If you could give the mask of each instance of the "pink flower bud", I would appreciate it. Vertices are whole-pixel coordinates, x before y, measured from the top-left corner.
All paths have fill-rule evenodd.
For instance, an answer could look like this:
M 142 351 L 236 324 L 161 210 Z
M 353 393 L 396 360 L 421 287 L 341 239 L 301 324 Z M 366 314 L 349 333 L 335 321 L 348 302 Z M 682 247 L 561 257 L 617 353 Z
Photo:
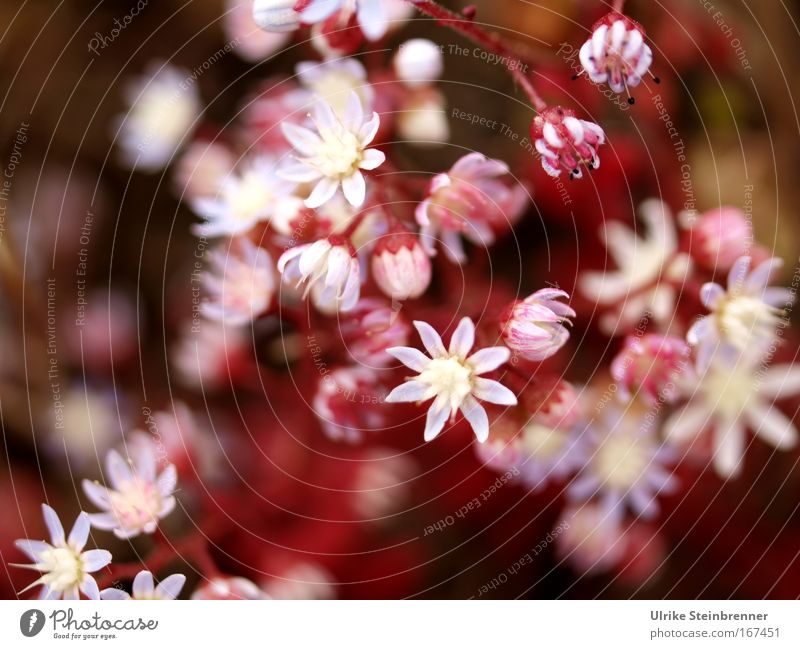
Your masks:
M 709 270 L 727 272 L 738 258 L 746 254 L 753 237 L 752 227 L 741 210 L 735 207 L 724 206 L 703 212 L 691 226 L 692 241 L 691 254 L 699 264 Z
M 418 237 L 408 232 L 390 233 L 378 241 L 372 253 L 371 264 L 372 273 L 376 283 L 382 292 L 394 300 L 402 301 L 411 298 L 416 298 L 423 294 L 430 284 L 432 271 L 430 259 L 420 243 Z
M 569 333 L 563 323 L 569 323 L 569 318 L 577 315 L 569 306 L 558 301 L 559 298 L 570 298 L 566 292 L 556 289 L 542 289 L 522 301 L 515 301 L 507 308 L 501 321 L 501 332 L 507 346 L 528 360 L 541 361 L 555 354 L 568 341 Z
M 584 69 L 593 83 L 607 83 L 614 92 L 620 93 L 639 84 L 652 63 L 652 51 L 644 41 L 645 36 L 643 28 L 638 23 L 623 15 L 616 12 L 611 12 L 593 25 L 591 36 L 581 48 L 579 56 Z
M 520 400 L 526 410 L 531 416 L 531 421 L 551 428 L 565 430 L 573 427 L 580 417 L 579 400 L 577 392 L 571 384 L 557 376 L 537 377 L 536 381 L 521 394 Z
M 380 386 L 375 370 L 363 367 L 344 367 L 322 375 L 312 406 L 326 434 L 331 440 L 357 443 L 363 439 L 364 433 L 382 428 L 385 423 L 384 392 Z
M 386 348 L 407 345 L 410 332 L 410 325 L 402 316 L 399 310 L 400 305 L 392 305 L 380 298 L 366 298 L 359 301 L 352 311 L 347 314 L 349 318 L 340 320 L 340 332 L 349 354 L 356 362 L 374 368 L 380 368 L 392 363 L 396 360 L 386 352 Z
M 533 119 L 531 126 L 531 133 L 536 149 L 540 154 L 544 170 L 552 177 L 559 176 L 563 170 L 569 171 L 570 178 L 582 178 L 581 164 L 591 169 L 599 169 L 600 162 L 597 153 L 599 146 L 605 142 L 604 130 L 597 124 L 576 118 L 574 111 L 560 107 L 548 107 Z
M 622 398 L 629 398 L 632 393 L 639 393 L 648 401 L 654 404 L 660 400 L 670 402 L 674 400 L 677 390 L 674 382 L 677 375 L 681 373 L 689 357 L 690 349 L 683 339 L 655 334 L 648 334 L 641 337 L 628 336 L 623 349 L 612 362 L 611 369 L 612 376 L 619 386 Z

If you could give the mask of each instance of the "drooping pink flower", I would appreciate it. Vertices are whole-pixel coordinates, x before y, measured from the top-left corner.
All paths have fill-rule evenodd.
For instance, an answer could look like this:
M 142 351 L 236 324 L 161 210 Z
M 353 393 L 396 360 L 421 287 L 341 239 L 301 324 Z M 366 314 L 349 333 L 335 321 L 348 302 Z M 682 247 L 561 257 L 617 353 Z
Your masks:
M 582 166 L 595 170 L 601 165 L 597 150 L 605 141 L 605 132 L 597 124 L 576 118 L 573 110 L 555 106 L 546 108 L 535 117 L 531 124 L 531 135 L 536 149 L 541 156 L 542 166 L 549 176 L 558 177 L 565 169 L 571 178 L 579 178 L 583 176 Z
M 633 394 L 639 394 L 650 404 L 655 404 L 660 401 L 673 402 L 678 392 L 676 381 L 678 375 L 686 369 L 690 352 L 688 345 L 680 338 L 655 334 L 647 334 L 643 336 L 629 335 L 622 349 L 611 364 L 611 373 L 620 388 L 619 393 L 622 398 L 627 399 Z
M 437 175 L 431 182 L 427 198 L 417 206 L 415 217 L 421 228 L 422 242 L 430 255 L 435 254 L 437 239 L 441 244 L 446 256 L 453 262 L 461 264 L 467 259 L 461 239 L 462 235 L 476 245 L 484 246 L 491 245 L 495 238 L 494 227 L 501 223 L 513 223 L 521 212 L 528 194 L 521 185 L 510 186 L 500 177 L 508 175 L 509 168 L 504 162 L 487 158 L 482 154 L 474 152 L 460 158 L 448 172 Z
M 480 375 L 494 370 L 507 361 L 511 352 L 505 347 L 493 347 L 482 349 L 470 355 L 475 339 L 475 326 L 470 318 L 463 318 L 452 335 L 449 349 L 445 348 L 440 336 L 429 324 L 419 321 L 414 322 L 430 358 L 415 348 L 396 346 L 386 351 L 418 374 L 393 390 L 386 398 L 386 402 L 421 402 L 434 399 L 428 411 L 424 436 L 425 441 L 431 441 L 440 433 L 448 417 L 453 420 L 459 409 L 468 421 L 479 442 L 485 442 L 489 434 L 489 425 L 487 413 L 477 399 L 501 405 L 517 405 L 516 395 L 497 381 L 484 378 Z
M 410 332 L 410 325 L 402 314 L 399 303 L 391 304 L 380 298 L 362 298 L 346 316 L 340 320 L 340 331 L 343 342 L 349 356 L 359 364 L 373 368 L 383 368 L 395 360 L 386 351 L 388 347 L 407 344 Z
M 564 325 L 577 315 L 575 311 L 558 300 L 569 299 L 569 295 L 561 290 L 548 288 L 537 291 L 523 300 L 518 300 L 509 305 L 501 318 L 501 331 L 505 344 L 512 350 L 529 360 L 540 361 L 552 356 L 565 344 L 569 337 L 569 332 Z
M 421 296 L 427 289 L 431 281 L 432 269 L 430 258 L 417 237 L 409 232 L 393 232 L 379 239 L 375 245 L 371 257 L 371 265 L 372 275 L 379 288 L 390 298 L 401 301 Z
M 338 312 L 350 311 L 358 301 L 360 293 L 360 280 L 359 260 L 349 244 L 337 237 L 332 237 L 290 249 L 282 255 L 278 262 L 278 269 L 286 281 L 299 286 L 306 283 L 304 297 L 310 295 L 315 306 L 322 312 L 329 315 Z
M 614 92 L 620 93 L 639 84 L 652 63 L 652 50 L 644 41 L 645 37 L 644 29 L 639 24 L 628 17 L 616 12 L 611 12 L 593 25 L 591 36 L 580 49 L 579 58 L 590 79 L 595 83 L 607 83 Z

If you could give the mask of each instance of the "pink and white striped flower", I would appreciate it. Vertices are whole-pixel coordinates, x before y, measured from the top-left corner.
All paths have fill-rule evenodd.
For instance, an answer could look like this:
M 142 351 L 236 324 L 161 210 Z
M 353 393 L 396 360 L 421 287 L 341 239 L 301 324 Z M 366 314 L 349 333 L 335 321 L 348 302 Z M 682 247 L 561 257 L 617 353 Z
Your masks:
M 343 116 L 339 117 L 329 103 L 323 100 L 316 102 L 312 119 L 316 128 L 315 132 L 287 121 L 282 122 L 281 127 L 286 138 L 299 153 L 295 162 L 286 166 L 278 172 L 282 178 L 299 183 L 317 183 L 305 203 L 308 208 L 315 208 L 321 206 L 331 199 L 340 187 L 347 201 L 355 207 L 360 207 L 364 202 L 366 195 L 366 183 L 362 170 L 374 170 L 384 162 L 386 156 L 380 150 L 367 148 L 377 133 L 381 120 L 375 111 L 367 120 L 361 102 L 356 92 L 351 92 Z
M 102 486 L 96 481 L 84 480 L 82 484 L 85 493 L 91 502 L 104 511 L 88 515 L 92 526 L 104 530 L 112 530 L 118 538 L 125 539 L 154 532 L 160 520 L 166 516 L 174 509 L 176 501 L 173 495 L 177 480 L 177 473 L 174 464 L 168 464 L 161 472 L 157 472 L 157 448 L 155 443 L 147 434 L 139 432 L 134 434 L 126 446 L 130 457 L 126 460 L 115 449 L 108 452 L 106 460 L 107 478 L 110 488 Z
M 90 574 L 105 567 L 111 562 L 112 556 L 107 550 L 99 549 L 83 551 L 88 539 L 90 528 L 89 516 L 81 511 L 67 539 L 56 511 L 44 503 L 42 507 L 45 522 L 50 536 L 50 542 L 27 539 L 15 540 L 16 547 L 27 555 L 34 562 L 30 564 L 11 564 L 20 567 L 38 571 L 43 574 L 21 592 L 40 585 L 39 599 L 79 599 L 82 592 L 89 599 L 100 599 L 100 594 L 96 579 Z
M 277 176 L 277 164 L 270 156 L 259 156 L 243 168 L 241 172 L 229 175 L 223 179 L 218 194 L 213 197 L 198 197 L 192 203 L 192 207 L 195 212 L 206 219 L 206 223 L 196 227 L 197 233 L 204 236 L 236 235 L 248 232 L 258 223 L 268 221 L 272 215 L 280 206 L 281 201 L 289 199 L 294 187 Z
M 430 259 L 417 236 L 408 232 L 396 232 L 388 234 L 377 241 L 371 255 L 371 269 L 374 280 L 383 293 L 394 300 L 402 301 L 421 296 L 427 289 L 431 282 L 432 268 Z
M 521 185 L 510 186 L 500 178 L 509 174 L 509 167 L 500 160 L 488 159 L 482 154 L 474 152 L 461 157 L 448 172 L 439 174 L 431 181 L 427 197 L 417 206 L 415 214 L 416 220 L 421 227 L 422 242 L 429 254 L 434 256 L 436 240 L 440 240 L 446 256 L 455 263 L 464 263 L 466 259 L 461 237 L 465 237 L 475 245 L 490 246 L 495 240 L 494 228 L 513 223 L 520 215 L 527 199 L 527 193 Z
M 699 366 L 703 367 L 719 344 L 731 346 L 740 353 L 759 357 L 771 344 L 776 334 L 776 329 L 783 312 L 793 301 L 793 295 L 789 289 L 769 286 L 770 277 L 784 264 L 780 258 L 767 259 L 750 272 L 751 258 L 743 255 L 734 263 L 727 277 L 727 290 L 718 284 L 710 282 L 703 285 L 700 296 L 703 303 L 711 312 L 694 323 L 687 333 L 687 339 L 690 344 L 698 347 Z
M 479 375 L 495 370 L 509 359 L 510 351 L 505 347 L 493 347 L 482 349 L 469 356 L 475 340 L 475 326 L 470 318 L 465 317 L 460 322 L 451 338 L 449 349 L 445 348 L 440 335 L 427 323 L 415 320 L 414 324 L 430 357 L 414 348 L 406 347 L 391 347 L 386 351 L 418 374 L 394 389 L 386 398 L 387 402 L 421 402 L 434 399 L 428 411 L 424 437 L 425 441 L 431 441 L 440 433 L 448 417 L 452 421 L 460 409 L 480 442 L 485 442 L 489 434 L 488 416 L 484 408 L 478 403 L 478 399 L 500 405 L 516 405 L 518 399 L 510 390 L 497 381 L 484 378 Z
M 209 268 L 203 276 L 203 285 L 207 294 L 201 308 L 203 316 L 235 326 L 247 324 L 268 309 L 273 299 L 275 288 L 275 280 L 273 263 L 269 253 L 246 238 L 238 238 L 230 241 L 228 247 L 215 249 L 209 253 Z
M 602 128 L 595 123 L 578 119 L 572 110 L 556 106 L 545 108 L 531 122 L 531 135 L 536 149 L 541 156 L 542 166 L 548 175 L 556 177 L 566 170 L 571 178 L 580 178 L 584 175 L 581 166 L 585 166 L 592 170 L 600 167 L 598 149 L 605 141 L 605 134 Z
M 762 440 L 780 450 L 786 450 L 797 446 L 798 432 L 793 422 L 774 405 L 774 400 L 800 395 L 800 366 L 785 364 L 765 368 L 759 366 L 759 360 L 739 354 L 735 357 L 720 348 L 704 367 L 697 365 L 697 371 L 687 376 L 682 385 L 682 394 L 688 398 L 688 403 L 671 415 L 665 423 L 664 430 L 668 440 L 678 443 L 688 443 L 707 432 L 712 436 L 714 468 L 723 478 L 735 477 L 740 471 L 745 449 L 746 429 L 750 429 Z
M 684 280 L 690 264 L 688 256 L 678 252 L 678 240 L 671 212 L 664 203 L 656 199 L 649 199 L 641 204 L 639 212 L 644 228 L 641 234 L 618 221 L 608 221 L 601 229 L 599 235 L 617 267 L 616 271 L 590 271 L 582 273 L 579 279 L 579 288 L 588 298 L 596 300 L 597 304 L 610 307 L 610 311 L 600 318 L 600 329 L 612 335 L 619 330 L 630 331 L 644 314 L 649 313 L 658 324 L 666 324 L 673 315 L 677 294 L 670 279 L 679 282 Z
M 310 296 L 315 306 L 323 313 L 330 314 L 349 311 L 357 304 L 360 294 L 360 267 L 358 258 L 350 245 L 336 237 L 331 237 L 290 249 L 282 255 L 278 262 L 278 269 L 288 283 L 305 284 L 304 298 Z
M 591 81 L 598 84 L 607 83 L 614 92 L 619 93 L 637 86 L 648 71 L 653 59 L 651 48 L 644 42 L 645 36 L 644 30 L 639 24 L 628 17 L 612 11 L 593 25 L 591 36 L 580 49 L 579 58 Z
M 183 574 L 174 574 L 167 577 L 156 586 L 154 582 L 153 574 L 149 571 L 143 570 L 136 575 L 133 582 L 131 595 L 119 588 L 107 588 L 100 592 L 100 599 L 106 600 L 176 600 L 187 579 Z
M 537 291 L 523 300 L 518 300 L 509 305 L 501 318 L 501 331 L 504 341 L 509 348 L 529 360 L 541 361 L 555 354 L 568 341 L 569 333 L 563 323 L 570 323 L 569 318 L 577 317 L 575 311 L 558 299 L 569 299 L 569 295 L 562 290 L 545 288 Z

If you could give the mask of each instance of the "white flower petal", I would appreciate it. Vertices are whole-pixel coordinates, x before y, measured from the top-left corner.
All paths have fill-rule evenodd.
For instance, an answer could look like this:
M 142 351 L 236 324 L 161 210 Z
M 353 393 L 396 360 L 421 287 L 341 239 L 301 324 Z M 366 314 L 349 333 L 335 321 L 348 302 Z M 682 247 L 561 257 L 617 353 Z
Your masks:
M 339 185 L 339 181 L 331 178 L 323 177 L 318 181 L 311 194 L 305 201 L 306 207 L 313 209 L 321 206 L 329 201 L 334 196 Z
M 81 584 L 80 589 L 89 600 L 97 600 L 101 599 L 98 585 L 95 579 L 91 575 L 86 575 Z
M 385 401 L 389 403 L 412 402 L 422 401 L 429 386 L 421 382 L 412 380 L 404 383 L 396 387 L 386 396 Z
M 432 326 L 425 322 L 421 321 L 415 321 L 413 323 L 419 334 L 424 346 L 432 358 L 447 357 L 447 352 L 441 338 Z
M 167 577 L 159 583 L 155 590 L 156 595 L 162 599 L 177 599 L 186 581 L 186 577 L 181 574 L 174 574 Z
M 779 410 L 773 406 L 768 406 L 757 400 L 753 400 L 747 405 L 746 410 L 747 419 L 750 426 L 757 435 L 776 448 L 784 450 L 792 448 L 797 444 L 798 432 L 792 421 Z
M 63 527 L 57 514 L 50 506 L 43 504 L 42 506 L 43 514 L 46 526 L 50 535 L 52 544 L 56 546 L 63 545 L 65 541 L 65 535 Z
M 149 597 L 154 591 L 155 587 L 152 573 L 146 570 L 142 570 L 135 576 L 132 586 L 132 593 L 134 598 L 138 598 Z
M 360 171 L 356 171 L 351 175 L 343 178 L 341 182 L 344 196 L 353 207 L 361 207 L 364 202 L 366 194 L 366 183 L 363 175 Z
M 85 572 L 94 572 L 103 568 L 113 561 L 111 553 L 106 550 L 98 549 L 92 549 L 81 554 Z
M 474 344 L 475 336 L 475 328 L 474 324 L 470 318 L 464 316 L 459 323 L 451 338 L 449 349 L 450 354 L 456 355 L 462 358 L 466 358 Z
M 509 360 L 510 356 L 510 350 L 505 347 L 499 346 L 497 347 L 484 348 L 478 351 L 469 357 L 467 361 L 473 368 L 474 373 L 479 375 L 496 369 Z
M 475 379 L 475 384 L 473 390 L 473 394 L 480 399 L 494 404 L 511 406 L 517 404 L 517 399 L 513 392 L 498 382 L 493 380 L 479 377 Z
M 84 547 L 88 539 L 90 528 L 90 523 L 87 513 L 81 512 L 76 519 L 68 539 L 68 544 L 73 548 L 79 551 Z
M 427 414 L 424 435 L 424 440 L 427 442 L 432 441 L 441 431 L 448 417 L 449 409 L 446 403 L 440 403 L 437 398 L 430 407 Z
M 461 410 L 471 427 L 478 441 L 483 443 L 488 439 L 489 433 L 489 426 L 487 413 L 483 407 L 472 397 L 468 396 L 461 405 Z
M 394 347 L 386 349 L 386 352 L 398 360 L 409 368 L 417 372 L 422 372 L 431 360 L 418 349 L 409 347 Z
M 366 150 L 363 154 L 360 164 L 360 168 L 366 170 L 373 170 L 380 166 L 385 161 L 386 157 L 384 153 L 378 149 L 372 148 Z

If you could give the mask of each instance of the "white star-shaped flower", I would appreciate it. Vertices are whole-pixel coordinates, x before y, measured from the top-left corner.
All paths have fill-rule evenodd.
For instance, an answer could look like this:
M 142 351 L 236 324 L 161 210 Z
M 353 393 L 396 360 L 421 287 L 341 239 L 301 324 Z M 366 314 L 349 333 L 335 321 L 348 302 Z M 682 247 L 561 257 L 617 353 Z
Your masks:
M 275 160 L 267 156 L 259 156 L 247 164 L 237 173 L 231 173 L 223 179 L 217 195 L 212 197 L 198 197 L 192 203 L 193 210 L 205 219 L 205 223 L 198 225 L 195 229 L 199 235 L 211 237 L 246 233 L 259 223 L 267 221 L 287 203 L 292 201 L 291 193 L 294 187 L 277 176 Z
M 743 355 L 730 359 L 727 350 L 718 350 L 705 365 L 686 377 L 681 391 L 688 399 L 688 403 L 669 417 L 663 428 L 668 440 L 678 443 L 689 442 L 707 431 L 712 435 L 714 467 L 721 476 L 727 478 L 736 476 L 740 472 L 747 443 L 746 429 L 751 429 L 756 436 L 778 449 L 787 450 L 796 446 L 799 436 L 795 423 L 773 404 L 777 400 L 792 397 L 800 393 L 800 367 L 792 364 L 782 364 L 769 367 L 759 367 L 758 361 Z
M 449 349 L 446 349 L 440 336 L 428 323 L 415 320 L 414 324 L 430 357 L 426 356 L 418 349 L 407 347 L 393 347 L 385 351 L 419 374 L 394 389 L 386 398 L 386 402 L 422 402 L 434 399 L 428 411 L 424 437 L 425 441 L 431 441 L 440 433 L 449 415 L 452 421 L 459 409 L 470 424 L 478 440 L 485 443 L 489 433 L 488 415 L 477 399 L 501 405 L 516 405 L 517 399 L 510 390 L 497 381 L 480 377 L 480 375 L 495 370 L 509 359 L 510 351 L 502 346 L 482 349 L 468 356 L 474 344 L 475 326 L 470 318 L 464 317 L 451 337 Z
M 100 595 L 97 583 L 90 573 L 100 570 L 111 562 L 112 556 L 107 550 L 98 549 L 83 551 L 89 536 L 90 524 L 88 515 L 81 511 L 67 539 L 58 515 L 52 508 L 43 504 L 42 508 L 45 522 L 51 537 L 51 542 L 23 539 L 15 541 L 16 547 L 29 556 L 34 563 L 16 566 L 36 570 L 42 573 L 41 577 L 25 588 L 23 592 L 38 585 L 43 586 L 38 599 L 79 599 L 81 592 L 90 599 L 99 599 Z
M 176 600 L 186 581 L 186 577 L 181 574 L 173 574 L 162 580 L 157 586 L 154 582 L 153 575 L 150 571 L 142 570 L 136 576 L 133 582 L 131 595 L 119 588 L 108 588 L 101 591 L 100 598 L 104 600 Z
M 317 183 L 305 202 L 306 206 L 313 209 L 321 206 L 332 199 L 340 185 L 347 201 L 355 207 L 360 207 L 364 202 L 366 194 L 366 184 L 362 170 L 374 170 L 384 162 L 386 156 L 380 150 L 366 148 L 378 132 L 380 116 L 375 111 L 366 121 L 361 101 L 355 92 L 351 92 L 344 113 L 340 119 L 327 101 L 319 100 L 316 104 L 312 118 L 317 133 L 287 121 L 281 123 L 284 135 L 300 155 L 294 161 L 278 172 L 280 176 L 293 182 L 304 183 Z
M 682 282 L 688 271 L 689 261 L 686 255 L 678 251 L 678 241 L 672 214 L 667 205 L 655 198 L 643 202 L 638 212 L 644 225 L 642 234 L 618 221 L 606 222 L 599 234 L 619 270 L 587 271 L 579 276 L 579 286 L 584 295 L 610 310 L 600 320 L 600 328 L 611 335 L 633 328 L 644 314 L 649 312 L 657 323 L 667 323 L 673 316 L 677 296 L 673 281 Z
M 778 258 L 766 259 L 750 272 L 751 258 L 743 255 L 733 265 L 727 278 L 727 290 L 717 283 L 710 282 L 703 285 L 700 296 L 703 303 L 712 313 L 694 323 L 687 333 L 687 341 L 698 348 L 698 365 L 705 367 L 718 344 L 730 345 L 739 352 L 758 357 L 769 347 L 775 337 L 776 328 L 785 309 L 793 303 L 794 296 L 789 289 L 769 286 L 770 277 L 784 263 Z
M 115 450 L 108 451 L 107 460 L 107 473 L 111 489 L 89 480 L 82 481 L 84 491 L 93 504 L 105 511 L 88 516 L 93 527 L 104 530 L 112 530 L 117 537 L 123 539 L 131 538 L 143 533 L 150 534 L 156 530 L 159 520 L 167 515 L 174 509 L 176 501 L 173 495 L 177 480 L 176 466 L 169 463 L 161 473 L 157 473 L 156 444 L 150 437 L 139 432 L 127 446 L 131 456 L 127 461 Z

